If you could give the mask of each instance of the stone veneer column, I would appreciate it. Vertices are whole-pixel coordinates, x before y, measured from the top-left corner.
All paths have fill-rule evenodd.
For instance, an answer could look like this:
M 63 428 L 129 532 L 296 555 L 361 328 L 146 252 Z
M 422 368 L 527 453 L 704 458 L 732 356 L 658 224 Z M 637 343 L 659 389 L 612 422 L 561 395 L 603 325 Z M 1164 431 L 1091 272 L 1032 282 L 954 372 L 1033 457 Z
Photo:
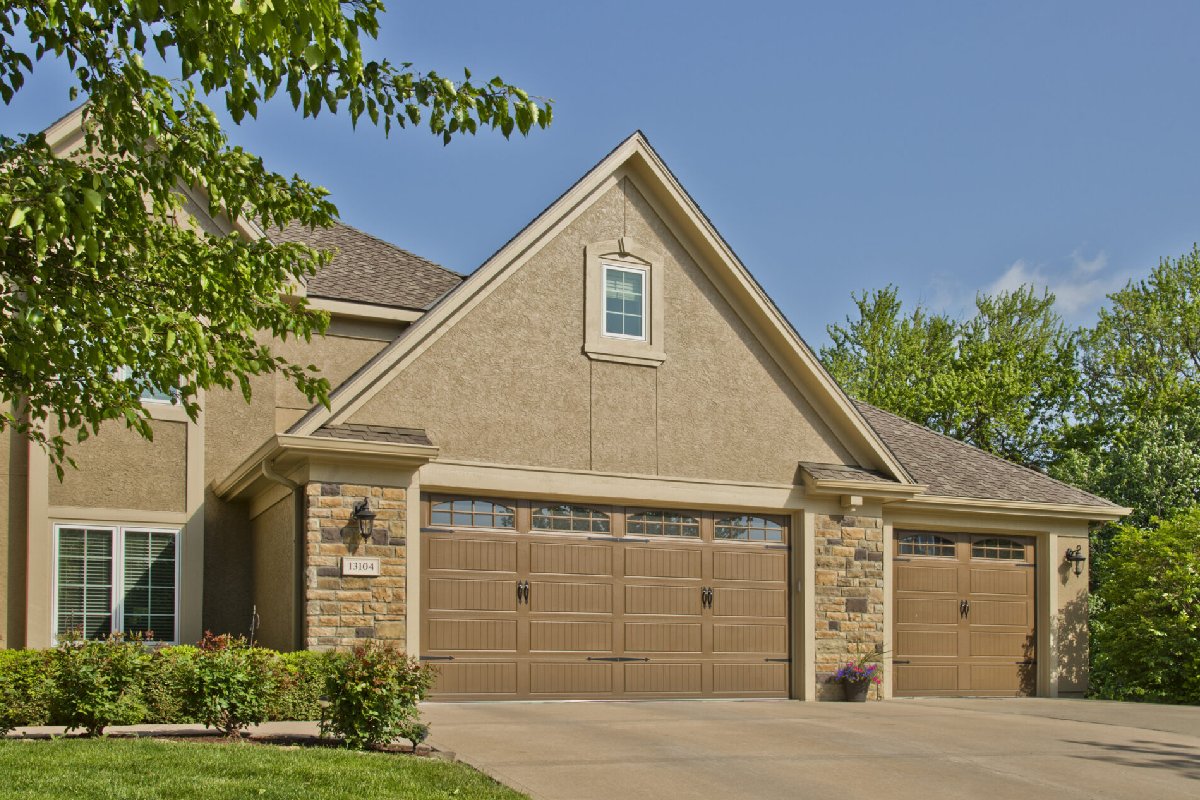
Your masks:
M 316 650 L 347 649 L 368 640 L 375 640 L 404 649 L 406 644 L 406 489 L 350 484 L 313 482 L 306 485 L 305 648 Z M 341 577 L 341 557 L 348 555 L 380 558 L 380 575 L 372 577 Z M 372 538 L 364 544 L 358 532 L 357 523 L 351 520 L 353 506 L 367 496 L 376 514 Z
M 882 652 L 884 637 L 884 613 L 883 523 L 880 517 L 816 514 L 814 530 L 816 674 L 818 699 L 838 699 L 842 690 L 838 685 L 829 683 L 829 679 L 841 665 L 862 655 Z M 878 688 L 872 688 L 872 696 L 878 696 Z

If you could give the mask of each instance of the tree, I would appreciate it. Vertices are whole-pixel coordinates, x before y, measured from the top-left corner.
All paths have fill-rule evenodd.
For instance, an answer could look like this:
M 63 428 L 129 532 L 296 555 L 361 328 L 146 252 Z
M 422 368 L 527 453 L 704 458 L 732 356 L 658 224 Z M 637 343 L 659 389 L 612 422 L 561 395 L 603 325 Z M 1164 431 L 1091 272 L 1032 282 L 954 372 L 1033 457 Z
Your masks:
M 337 212 L 322 188 L 269 171 L 260 158 L 231 145 L 204 96 L 216 96 L 238 124 L 280 91 L 305 118 L 345 108 L 354 124 L 364 117 L 385 128 L 425 125 L 445 142 L 487 126 L 507 136 L 550 124 L 551 105 L 498 78 L 481 85 L 416 71 L 410 65 L 364 59 L 362 41 L 378 36 L 381 0 L 228 0 L 199 4 L 176 0 L 15 0 L 0 7 L 0 99 L 8 104 L 43 57 L 63 58 L 74 71 L 72 96 L 85 95 L 83 148 L 77 153 L 55 153 L 40 133 L 0 139 L 0 397 L 13 405 L 0 414 L 0 430 L 11 427 L 45 445 L 61 477 L 69 433 L 81 440 L 116 418 L 149 439 L 153 435 L 140 394 L 158 387 L 173 387 L 179 403 L 195 420 L 200 390 L 238 385 L 249 400 L 249 376 L 280 371 L 313 401 L 327 402 L 328 383 L 313 370 L 275 356 L 260 335 L 308 337 L 323 330 L 327 318 L 296 299 L 293 286 L 327 262 L 327 254 L 253 235 L 256 228 L 330 225 Z M 210 232 L 190 219 L 183 204 L 185 191 L 197 195 L 213 217 L 246 226 L 251 234 Z
M 975 316 L 962 322 L 918 307 L 905 316 L 896 287 L 889 287 L 855 296 L 859 318 L 847 317 L 847 324 L 827 327 L 833 345 L 821 349 L 821 360 L 849 394 L 992 453 L 1040 469 L 1055 459 L 1056 434 L 1070 408 L 1076 387 L 1075 340 L 1054 310 L 1053 294 L 1037 294 L 1031 286 L 995 295 L 977 295 Z
M 1096 326 L 1083 334 L 1081 341 L 1082 397 L 1065 437 L 1067 452 L 1055 469 L 1056 474 L 1135 509 L 1131 520 L 1143 525 L 1153 516 L 1165 517 L 1200 502 L 1200 250 L 1195 248 L 1177 259 L 1163 259 L 1146 280 L 1131 282 L 1110 297 L 1110 306 L 1101 310 Z
M 1095 569 L 1102 577 L 1093 603 L 1092 628 L 1094 662 L 1091 680 L 1094 693 L 1112 699 L 1200 704 L 1200 507 L 1194 507 L 1165 520 L 1153 518 L 1147 527 L 1124 525 L 1117 530 L 1108 552 L 1097 563 Z

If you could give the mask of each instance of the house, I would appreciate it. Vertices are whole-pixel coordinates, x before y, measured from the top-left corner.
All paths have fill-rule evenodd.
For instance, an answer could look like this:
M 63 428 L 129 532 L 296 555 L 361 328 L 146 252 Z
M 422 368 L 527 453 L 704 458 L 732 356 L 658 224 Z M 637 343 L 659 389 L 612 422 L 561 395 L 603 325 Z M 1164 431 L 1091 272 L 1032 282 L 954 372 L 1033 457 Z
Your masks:
M 453 699 L 829 696 L 828 676 L 849 658 L 882 653 L 885 696 L 1079 694 L 1087 683 L 1086 580 L 1066 554 L 1087 547 L 1089 525 L 1122 517 L 1126 509 L 922 428 L 845 395 L 641 134 L 635 132 L 466 278 L 348 226 L 270 234 L 338 251 L 332 263 L 305 286 L 309 301 L 333 315 L 327 335 L 309 344 L 280 343 L 282 355 L 319 366 L 335 387 L 330 408 L 313 407 L 281 378 L 256 378 L 249 405 L 237 392 L 208 392 L 200 422 L 191 424 L 170 403 L 153 402 L 154 443 L 115 427 L 73 449 L 79 468 L 58 482 L 41 451 L 11 437 L 6 448 L 0 574 L 7 603 L 0 633 L 6 646 L 46 647 L 66 628 L 150 630 L 162 640 L 193 641 L 205 630 L 251 633 L 265 646 L 282 649 L 346 647 L 367 639 L 388 641 L 439 666 L 438 697 Z M 50 140 L 69 149 L 77 119 L 68 117 L 49 131 Z

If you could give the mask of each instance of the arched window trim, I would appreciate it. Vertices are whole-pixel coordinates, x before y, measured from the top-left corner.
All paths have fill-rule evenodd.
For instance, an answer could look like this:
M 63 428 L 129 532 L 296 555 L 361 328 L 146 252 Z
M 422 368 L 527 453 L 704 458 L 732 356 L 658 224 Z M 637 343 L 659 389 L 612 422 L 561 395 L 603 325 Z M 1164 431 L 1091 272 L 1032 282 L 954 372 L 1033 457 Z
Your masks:
M 901 555 L 918 557 L 951 558 L 956 557 L 956 547 L 953 539 L 934 533 L 913 532 L 904 534 L 898 537 L 898 553 Z
M 430 502 L 430 524 L 437 527 L 464 528 L 490 528 L 504 530 L 516 530 L 516 515 L 515 504 L 511 505 L 489 498 L 462 496 L 432 498 Z
M 700 539 L 701 524 L 700 517 L 693 513 L 656 509 L 628 510 L 626 520 L 626 535 L 631 536 L 650 535 Z
M 530 524 L 530 532 L 535 533 L 541 532 L 592 533 L 610 534 L 612 528 L 611 513 L 589 506 L 569 503 L 553 504 L 545 503 L 531 507 Z M 557 511 L 561 513 L 544 513 Z
M 762 515 L 742 514 L 733 514 L 714 517 L 714 541 L 741 541 L 771 543 L 784 543 L 784 526 L 780 521 Z M 738 535 L 727 535 L 733 531 Z

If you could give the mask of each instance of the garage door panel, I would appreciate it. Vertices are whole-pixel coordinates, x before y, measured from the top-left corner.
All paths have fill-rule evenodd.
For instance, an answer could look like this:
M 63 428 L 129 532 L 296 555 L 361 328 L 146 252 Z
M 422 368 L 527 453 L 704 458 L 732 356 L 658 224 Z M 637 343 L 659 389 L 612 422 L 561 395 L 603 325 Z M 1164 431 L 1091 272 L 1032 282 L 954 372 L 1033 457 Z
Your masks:
M 512 541 L 438 537 L 428 539 L 429 551 L 427 555 L 428 568 L 432 570 L 450 570 L 480 572 L 515 572 L 517 568 L 517 544 Z
M 530 688 L 531 694 L 605 694 L 613 691 L 613 665 L 609 663 L 584 662 L 580 663 L 544 662 L 533 662 L 529 664 Z
M 959 600 L 955 598 L 938 599 L 918 598 L 900 598 L 895 601 L 896 624 L 916 624 L 953 625 L 957 624 L 959 617 Z
M 637 663 L 624 665 L 624 687 L 627 694 L 699 694 L 702 690 L 702 665 L 698 663 Z
M 950 564 L 946 566 L 931 566 L 923 564 L 895 564 L 894 569 L 895 590 L 929 593 L 946 593 L 957 594 L 959 569 L 957 564 Z
M 1017 693 L 1028 693 L 1032 691 L 1032 666 L 1016 664 L 1000 664 L 992 665 L 980 664 L 970 666 L 971 692 Z
M 958 680 L 959 670 L 957 665 L 896 665 L 893 670 L 894 674 L 895 690 L 900 693 L 919 693 L 957 691 L 960 689 Z
M 713 652 L 718 653 L 782 653 L 787 651 L 787 631 L 785 625 L 735 624 L 713 624 Z
M 515 651 L 517 646 L 517 623 L 516 619 L 500 620 L 460 619 L 433 619 L 428 622 L 428 648 L 435 650 L 466 651 Z
M 483 580 L 452 578 L 431 578 L 428 582 L 428 602 L 430 610 L 451 611 L 516 611 L 516 588 L 514 580 Z
M 625 551 L 624 573 L 626 577 L 641 578 L 645 577 L 699 579 L 701 575 L 701 553 L 698 549 L 635 547 L 628 547 Z
M 896 651 L 907 657 L 957 657 L 959 647 L 959 635 L 956 628 L 948 631 L 911 631 L 899 630 L 896 634 Z
M 1027 568 L 1005 569 L 979 568 L 971 568 L 970 573 L 970 592 L 978 594 L 1001 595 L 1014 595 L 1023 597 L 1027 594 L 1028 584 Z
M 640 615 L 689 616 L 697 616 L 701 614 L 701 593 L 698 587 L 638 584 L 625 586 L 625 614 Z
M 517 666 L 514 661 L 505 662 L 452 662 L 440 663 L 435 666 L 437 676 L 434 689 L 437 693 L 452 695 L 460 694 L 501 696 L 506 695 L 517 695 Z
M 970 620 L 972 624 L 981 625 L 1020 626 L 1025 627 L 1031 625 L 1030 612 L 1030 604 L 1024 600 L 1014 601 L 1003 601 L 971 599 L 970 604 Z
M 715 587 L 712 605 L 712 614 L 717 617 L 783 618 L 786 614 L 786 591 L 782 589 L 772 589 Z
M 538 574 L 581 575 L 610 575 L 612 571 L 612 548 L 607 546 L 566 543 L 562 544 L 554 544 L 534 542 L 530 544 L 530 572 Z
M 787 665 L 782 663 L 714 663 L 713 668 L 713 689 L 716 694 L 784 694 L 787 690 Z
M 613 612 L 612 597 L 612 588 L 611 584 L 570 582 L 540 581 L 531 581 L 529 607 L 530 611 L 536 613 L 576 613 L 607 614 Z
M 531 620 L 530 625 L 530 650 L 537 652 L 610 652 L 613 647 L 612 622 Z
M 700 653 L 702 648 L 702 627 L 700 623 L 684 623 L 649 622 L 645 623 L 624 623 L 625 649 L 628 652 L 651 653 Z
M 773 582 L 786 580 L 787 570 L 787 556 L 781 553 L 741 552 L 718 551 L 713 553 L 713 577 L 717 580 L 727 580 Z
M 970 635 L 970 656 L 1003 656 L 1018 659 L 1023 658 L 1030 654 L 1033 644 L 1031 635 L 1024 633 L 1008 633 L 972 631 Z

